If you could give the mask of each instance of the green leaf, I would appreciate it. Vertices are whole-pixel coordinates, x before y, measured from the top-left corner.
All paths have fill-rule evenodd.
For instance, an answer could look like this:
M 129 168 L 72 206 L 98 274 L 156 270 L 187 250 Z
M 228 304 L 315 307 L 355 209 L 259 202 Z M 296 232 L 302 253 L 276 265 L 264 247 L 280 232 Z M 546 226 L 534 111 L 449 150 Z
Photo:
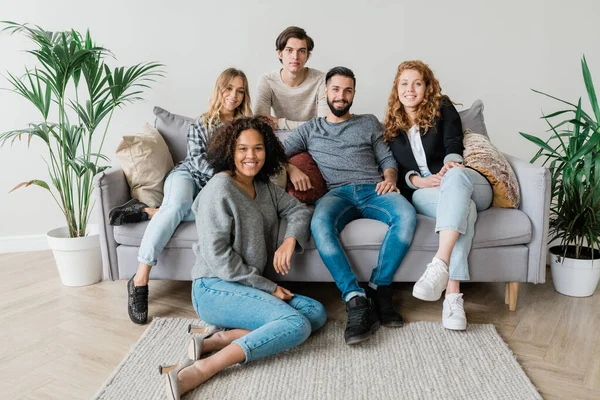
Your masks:
M 9 193 L 10 193 L 22 187 L 29 187 L 27 186 L 35 185 L 43 188 L 49 191 L 50 191 L 50 189 L 47 183 L 41 180 L 32 180 L 30 181 L 22 182 L 9 191 Z
M 590 137 L 588 141 L 571 156 L 569 161 L 573 163 L 585 156 L 589 152 L 596 148 L 600 142 L 600 133 L 596 132 Z
M 587 91 L 589 99 L 591 105 L 597 121 L 600 121 L 600 107 L 596 96 L 592 78 L 587 63 L 585 56 L 583 56 L 582 61 L 582 70 L 583 76 Z
M 566 101 L 553 96 L 537 90 L 533 89 L 530 89 L 534 92 L 542 95 L 553 99 L 571 106 L 574 107 L 575 107 L 575 105 Z
M 556 150 L 549 146 L 547 143 L 535 136 L 521 132 L 519 132 L 521 136 L 537 145 L 547 151 L 548 153 L 553 154 L 557 153 Z

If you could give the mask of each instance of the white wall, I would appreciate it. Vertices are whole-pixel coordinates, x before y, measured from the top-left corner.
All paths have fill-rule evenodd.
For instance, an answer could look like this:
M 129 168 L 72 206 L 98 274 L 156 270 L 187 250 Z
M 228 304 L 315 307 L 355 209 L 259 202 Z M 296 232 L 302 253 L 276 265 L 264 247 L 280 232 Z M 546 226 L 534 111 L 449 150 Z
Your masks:
M 547 1 L 540 0 L 491 2 L 474 0 L 384 1 L 300 1 L 264 0 L 255 3 L 250 1 L 112 0 L 89 3 L 81 0 L 15 1 L 2 0 L 2 19 L 37 24 L 48 30 L 90 29 L 97 43 L 113 51 L 120 65 L 155 60 L 166 64 L 167 76 L 145 95 L 146 102 L 127 107 L 115 114 L 104 151 L 111 156 L 122 134 L 135 132 L 145 121 L 153 122 L 152 107 L 158 105 L 180 114 L 195 116 L 204 111 L 216 76 L 227 66 L 236 66 L 247 72 L 253 90 L 259 75 L 279 67 L 273 47 L 276 36 L 288 25 L 300 25 L 316 40 L 316 46 L 308 65 L 324 71 L 336 65 L 349 66 L 357 75 L 357 92 L 353 112 L 372 113 L 382 118 L 396 67 L 402 60 L 422 59 L 434 69 L 446 94 L 467 107 L 477 98 L 484 100 L 486 124 L 494 143 L 502 150 L 528 160 L 536 149 L 519 136 L 518 131 L 541 133 L 545 128 L 539 118 L 541 109 L 555 110 L 555 104 L 531 92 L 532 87 L 574 101 L 585 93 L 580 71 L 580 58 L 585 52 L 600 91 L 600 59 L 597 17 L 600 13 L 600 2 L 595 0 Z M 47 179 L 45 166 L 39 155 L 40 144 L 33 142 L 30 150 L 23 144 L 0 148 L 0 251 L 19 250 L 40 245 L 36 238 L 53 228 L 64 224 L 62 216 L 48 193 L 36 187 L 6 193 L 17 183 L 35 178 Z M 0 91 L 0 132 L 21 128 L 38 117 L 29 104 L 10 92 Z M 24 65 L 34 66 L 32 58 L 21 51 L 29 46 L 25 39 L 4 34 L 0 38 L 0 72 L 22 73 Z M 0 77 L 0 87 L 8 87 L 7 81 Z

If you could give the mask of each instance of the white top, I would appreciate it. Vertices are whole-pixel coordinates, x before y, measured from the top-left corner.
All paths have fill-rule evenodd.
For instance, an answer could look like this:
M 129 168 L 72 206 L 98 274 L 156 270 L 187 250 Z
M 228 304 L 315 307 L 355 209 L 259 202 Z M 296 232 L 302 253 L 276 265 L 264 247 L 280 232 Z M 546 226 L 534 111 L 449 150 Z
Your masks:
M 254 114 L 270 114 L 273 108 L 273 114 L 278 120 L 278 129 L 285 130 L 292 130 L 313 118 L 326 116 L 328 107 L 324 92 L 325 82 L 325 74 L 315 69 L 308 69 L 307 77 L 298 87 L 289 87 L 281 78 L 280 70 L 261 76 L 258 81 L 257 94 L 254 110 Z
M 425 152 L 423 147 L 419 128 L 417 125 L 413 125 L 409 130 L 408 135 L 412 151 L 416 161 L 419 168 L 419 171 L 422 177 L 426 177 L 432 175 L 428 168 Z

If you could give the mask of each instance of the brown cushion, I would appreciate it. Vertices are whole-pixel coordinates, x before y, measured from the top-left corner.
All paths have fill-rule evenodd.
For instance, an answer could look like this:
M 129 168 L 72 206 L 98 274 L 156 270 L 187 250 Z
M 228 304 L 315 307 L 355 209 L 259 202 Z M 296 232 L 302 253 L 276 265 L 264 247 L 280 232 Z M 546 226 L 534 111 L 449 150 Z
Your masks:
M 307 151 L 296 155 L 290 158 L 290 162 L 297 167 L 309 177 L 313 188 L 304 192 L 295 190 L 293 185 L 288 178 L 287 188 L 287 192 L 302 202 L 311 205 L 327 193 L 327 187 L 324 179 L 316 163 Z
M 123 171 L 130 188 L 131 197 L 136 198 L 150 207 L 158 207 L 163 201 L 163 188 L 165 176 L 174 168 L 173 159 L 163 138 L 159 132 L 149 124 L 145 124 L 137 134 L 123 136 L 116 150 L 116 155 L 120 162 Z
M 473 168 L 485 176 L 491 184 L 493 189 L 493 200 L 492 205 L 497 207 L 512 208 L 518 208 L 520 203 L 520 194 L 519 185 L 515 174 L 511 166 L 504 156 L 490 141 L 488 137 L 482 134 L 475 133 L 467 129 L 464 133 L 463 141 L 464 149 L 463 155 L 464 161 L 464 165 Z

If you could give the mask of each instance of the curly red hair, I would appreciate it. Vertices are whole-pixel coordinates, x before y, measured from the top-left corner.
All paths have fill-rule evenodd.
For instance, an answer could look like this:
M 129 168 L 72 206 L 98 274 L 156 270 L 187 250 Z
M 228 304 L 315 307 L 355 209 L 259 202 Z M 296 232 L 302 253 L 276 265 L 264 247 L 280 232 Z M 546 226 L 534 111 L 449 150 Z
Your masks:
M 447 97 L 442 94 L 439 82 L 435 77 L 430 67 L 420 60 L 404 61 L 398 66 L 392 89 L 389 98 L 384 120 L 384 140 L 388 142 L 392 141 L 398 134 L 399 129 L 407 133 L 413 124 L 399 99 L 398 86 L 401 74 L 406 70 L 415 70 L 420 73 L 425 84 L 425 92 L 424 99 L 418 106 L 414 123 L 421 128 L 421 132 L 425 133 L 433 123 L 434 119 L 438 114 L 442 101 Z

